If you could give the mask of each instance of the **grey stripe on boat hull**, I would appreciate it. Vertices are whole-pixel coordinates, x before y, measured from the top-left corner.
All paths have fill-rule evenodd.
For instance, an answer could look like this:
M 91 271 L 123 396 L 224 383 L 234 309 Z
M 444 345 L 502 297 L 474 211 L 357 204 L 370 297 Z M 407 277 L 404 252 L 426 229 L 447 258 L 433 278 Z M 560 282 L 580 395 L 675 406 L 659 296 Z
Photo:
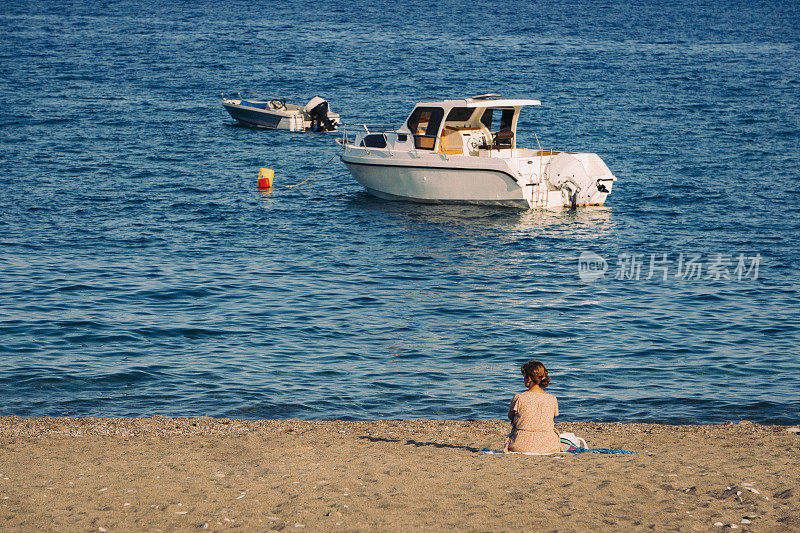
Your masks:
M 509 179 L 510 183 L 516 184 L 516 178 L 510 173 L 506 171 L 494 168 L 468 168 L 453 166 L 421 165 L 376 162 L 374 163 L 366 163 L 350 160 L 340 155 L 340 160 L 346 165 L 356 165 L 366 167 L 377 167 L 404 168 L 422 170 L 454 170 L 460 172 L 493 172 L 504 175 Z

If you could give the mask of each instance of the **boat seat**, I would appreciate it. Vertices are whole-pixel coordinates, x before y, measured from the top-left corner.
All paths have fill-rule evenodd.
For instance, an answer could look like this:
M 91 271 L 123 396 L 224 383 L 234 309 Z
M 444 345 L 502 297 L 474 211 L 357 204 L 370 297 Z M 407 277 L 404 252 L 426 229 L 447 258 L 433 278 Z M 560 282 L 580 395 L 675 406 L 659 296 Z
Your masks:
M 240 105 L 253 108 L 260 109 L 271 109 L 270 102 L 255 101 L 249 100 L 241 100 Z
M 498 150 L 506 148 L 512 148 L 513 146 L 514 132 L 509 130 L 501 130 L 492 135 L 492 144 L 488 144 L 480 147 L 489 150 Z
M 504 146 L 511 147 L 513 143 L 514 132 L 510 130 L 502 130 L 497 132 L 494 136 L 494 144 L 498 147 Z
M 462 138 L 460 133 L 461 129 L 445 126 L 442 133 L 439 152 L 448 155 L 459 155 L 463 154 Z

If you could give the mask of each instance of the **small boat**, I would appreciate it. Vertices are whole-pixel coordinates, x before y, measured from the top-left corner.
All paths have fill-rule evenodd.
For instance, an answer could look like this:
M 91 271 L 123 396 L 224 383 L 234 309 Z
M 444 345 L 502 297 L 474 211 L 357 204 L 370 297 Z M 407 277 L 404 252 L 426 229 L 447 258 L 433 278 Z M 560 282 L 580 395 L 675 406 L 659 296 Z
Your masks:
M 233 118 L 245 125 L 275 129 L 286 129 L 292 131 L 336 131 L 341 116 L 330 111 L 328 102 L 321 97 L 315 96 L 304 106 L 286 103 L 284 99 L 257 100 L 244 98 L 238 93 L 227 98 L 223 92 L 223 100 L 222 104 Z
M 486 94 L 469 98 L 418 102 L 403 126 L 393 131 L 370 131 L 368 126 L 350 138 L 346 130 L 338 141 L 343 147 L 341 159 L 356 180 L 371 194 L 380 198 L 430 203 L 463 203 L 512 206 L 523 208 L 547 208 L 603 205 L 616 178 L 597 154 L 523 148 L 517 146 L 517 123 L 523 106 L 540 106 L 539 100 L 519 99 L 500 99 L 498 94 Z

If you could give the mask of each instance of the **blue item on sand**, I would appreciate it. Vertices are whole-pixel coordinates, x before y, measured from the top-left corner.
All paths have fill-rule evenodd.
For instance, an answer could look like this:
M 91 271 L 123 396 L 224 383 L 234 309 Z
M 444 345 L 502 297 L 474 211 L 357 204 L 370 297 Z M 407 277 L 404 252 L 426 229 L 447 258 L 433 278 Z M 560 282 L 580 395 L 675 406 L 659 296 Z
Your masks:
M 578 447 L 576 448 L 567 450 L 567 453 L 579 454 L 580 453 L 587 453 L 610 454 L 634 454 L 638 453 L 638 452 L 621 449 L 605 449 L 601 448 L 593 449 Z
M 573 447 L 565 452 L 574 454 L 585 453 L 608 454 L 635 454 L 639 452 L 620 449 L 606 449 L 600 448 L 596 449 L 592 449 L 580 447 Z M 503 450 L 492 450 L 487 448 L 483 448 L 477 452 L 479 453 L 490 454 L 504 454 Z M 554 454 L 529 454 L 532 455 L 556 455 Z

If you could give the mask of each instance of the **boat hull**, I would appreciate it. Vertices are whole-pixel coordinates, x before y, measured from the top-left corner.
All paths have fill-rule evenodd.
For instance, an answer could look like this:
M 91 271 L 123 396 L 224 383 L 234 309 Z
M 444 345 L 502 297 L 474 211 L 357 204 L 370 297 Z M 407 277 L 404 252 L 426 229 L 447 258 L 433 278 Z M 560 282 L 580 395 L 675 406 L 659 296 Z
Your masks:
M 459 203 L 489 205 L 499 205 L 522 208 L 529 208 L 529 203 L 525 198 L 522 189 L 511 175 L 500 170 L 488 169 L 470 169 L 450 167 L 416 166 L 409 164 L 378 164 L 355 161 L 343 156 L 342 160 L 356 180 L 372 195 L 384 199 L 401 200 L 425 203 Z
M 304 129 L 303 120 L 301 116 L 296 117 L 287 113 L 282 113 L 233 104 L 223 103 L 223 105 L 232 118 L 246 125 L 260 127 L 275 129 L 284 129 L 294 131 L 301 131 Z

